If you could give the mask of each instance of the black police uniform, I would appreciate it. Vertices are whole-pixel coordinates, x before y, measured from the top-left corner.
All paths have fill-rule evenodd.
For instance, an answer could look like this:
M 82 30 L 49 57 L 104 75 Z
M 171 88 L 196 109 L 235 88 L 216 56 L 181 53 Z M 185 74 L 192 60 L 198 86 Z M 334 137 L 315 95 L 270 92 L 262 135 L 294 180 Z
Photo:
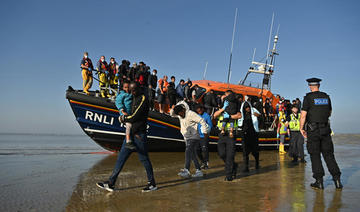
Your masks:
M 304 99 L 303 103 L 302 110 L 307 112 L 305 128 L 307 132 L 307 149 L 310 155 L 312 166 L 313 176 L 317 181 L 322 183 L 322 179 L 324 175 L 324 170 L 321 159 L 321 153 L 327 165 L 329 171 L 333 177 L 334 181 L 339 181 L 341 173 L 334 156 L 334 149 L 331 134 L 330 124 L 328 119 L 331 113 L 332 108 L 331 103 L 330 97 L 324 92 L 317 91 L 313 92 L 307 93 Z M 321 80 L 316 78 L 312 78 L 307 80 L 309 83 L 309 85 L 319 84 Z
M 219 133 L 219 139 L 217 144 L 218 152 L 219 157 L 224 161 L 225 165 L 225 172 L 226 176 L 225 180 L 228 181 L 232 181 L 235 177 L 236 179 L 236 175 L 238 164 L 234 162 L 235 158 L 235 154 L 236 146 L 235 147 L 236 139 L 236 131 L 233 135 L 233 137 L 228 136 L 228 134 L 223 135 L 222 133 Z

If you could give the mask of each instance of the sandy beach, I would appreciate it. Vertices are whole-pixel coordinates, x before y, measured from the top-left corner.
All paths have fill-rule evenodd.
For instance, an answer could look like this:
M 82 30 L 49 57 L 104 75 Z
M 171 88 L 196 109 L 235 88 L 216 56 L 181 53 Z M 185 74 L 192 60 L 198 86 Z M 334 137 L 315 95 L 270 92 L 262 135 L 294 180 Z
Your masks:
M 345 188 L 341 191 L 335 190 L 331 177 L 326 169 L 324 180 L 325 190 L 321 191 L 311 189 L 309 184 L 313 181 L 309 156 L 305 156 L 309 164 L 292 164 L 289 156 L 281 156 L 275 151 L 267 150 L 261 152 L 261 167 L 259 171 L 254 170 L 254 161 L 251 157 L 251 167 L 250 173 L 246 174 L 241 173 L 242 163 L 242 153 L 237 153 L 236 160 L 240 165 L 236 180 L 232 182 L 224 182 L 223 162 L 219 158 L 215 152 L 210 154 L 210 169 L 205 171 L 205 177 L 198 179 L 182 179 L 176 175 L 179 169 L 183 167 L 184 153 L 180 152 L 171 153 L 163 152 L 150 153 L 159 190 L 148 193 L 142 193 L 141 188 L 146 185 L 146 178 L 144 170 L 135 153 L 130 157 L 118 179 L 115 192 L 111 193 L 100 189 L 95 186 L 96 182 L 104 180 L 109 176 L 115 163 L 116 154 L 101 154 L 105 152 L 85 136 L 46 136 L 0 135 L 0 165 L 2 176 L 0 197 L 1 203 L 0 211 L 155 211 L 307 211 L 356 211 L 360 205 L 358 198 L 360 191 L 360 135 L 335 135 L 334 140 L 336 157 L 342 172 L 342 180 Z

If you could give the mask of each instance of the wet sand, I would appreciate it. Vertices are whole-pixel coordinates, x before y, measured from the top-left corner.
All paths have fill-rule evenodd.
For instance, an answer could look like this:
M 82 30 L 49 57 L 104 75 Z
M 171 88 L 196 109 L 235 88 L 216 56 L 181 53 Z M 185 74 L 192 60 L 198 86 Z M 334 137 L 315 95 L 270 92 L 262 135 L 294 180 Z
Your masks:
M 182 179 L 176 175 L 179 169 L 183 167 L 184 153 L 152 153 L 151 158 L 153 163 L 155 175 L 158 183 L 159 190 L 149 193 L 141 193 L 141 189 L 146 183 L 146 176 L 143 168 L 137 158 L 136 154 L 132 155 L 118 179 L 116 191 L 112 193 L 96 188 L 95 183 L 108 177 L 114 165 L 116 156 L 109 156 L 100 161 L 86 173 L 82 175 L 68 203 L 66 210 L 71 211 L 87 210 L 98 211 L 218 211 L 336 211 L 357 211 L 360 204 L 359 200 L 360 188 L 360 159 L 359 155 L 360 149 L 359 140 L 345 144 L 341 140 L 341 135 L 336 139 L 336 155 L 343 174 L 343 181 L 345 188 L 341 191 L 336 191 L 328 171 L 324 179 L 325 191 L 315 191 L 308 185 L 313 181 L 310 164 L 292 164 L 287 156 L 281 156 L 275 151 L 261 151 L 261 167 L 259 171 L 254 170 L 254 160 L 251 161 L 251 171 L 247 174 L 238 173 L 237 179 L 232 182 L 224 182 L 223 163 L 215 153 L 211 153 L 211 169 L 207 170 L 205 177 L 198 179 Z M 239 152 L 236 156 L 236 162 L 243 162 Z
M 143 194 L 141 190 L 146 184 L 146 173 L 135 153 L 130 157 L 118 179 L 116 186 L 116 191 L 111 193 L 96 187 L 95 183 L 107 179 L 113 168 L 117 156 L 113 154 L 109 155 L 87 154 L 86 151 L 79 154 L 57 156 L 47 155 L 47 162 L 40 160 L 43 156 L 22 158 L 17 156 L 18 163 L 13 162 L 9 165 L 16 168 L 25 168 L 22 160 L 26 159 L 31 162 L 24 163 L 33 171 L 27 176 L 17 179 L 13 184 L 0 184 L 1 190 L 0 199 L 2 203 L 0 207 L 1 211 L 146 211 L 311 211 L 357 211 L 360 206 L 360 135 L 338 135 L 334 137 L 336 157 L 342 172 L 343 191 L 335 190 L 331 177 L 326 169 L 324 180 L 325 190 L 321 191 L 310 188 L 309 184 L 313 181 L 309 156 L 305 156 L 309 164 L 291 164 L 291 157 L 281 156 L 275 151 L 260 151 L 261 170 L 254 170 L 254 161 L 251 157 L 250 173 L 246 174 L 241 173 L 242 163 L 242 155 L 238 152 L 235 160 L 240 163 L 237 179 L 232 182 L 224 182 L 224 165 L 215 152 L 210 154 L 210 169 L 205 171 L 206 175 L 199 179 L 182 179 L 177 176 L 179 169 L 183 167 L 184 153 L 150 153 L 159 190 Z M 16 169 L 12 170 L 8 167 L 5 182 L 13 175 L 18 176 L 22 172 Z M 47 168 L 38 173 L 39 167 L 44 163 L 48 163 L 54 168 Z M 1 158 L 0 168 L 6 166 Z

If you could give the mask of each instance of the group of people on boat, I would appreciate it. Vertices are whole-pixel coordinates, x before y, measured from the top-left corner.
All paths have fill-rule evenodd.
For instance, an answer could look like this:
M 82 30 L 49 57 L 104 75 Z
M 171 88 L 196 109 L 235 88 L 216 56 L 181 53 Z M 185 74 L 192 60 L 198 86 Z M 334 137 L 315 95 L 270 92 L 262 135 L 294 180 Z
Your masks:
M 91 88 L 94 79 L 99 82 L 99 88 L 101 97 L 107 98 L 111 97 L 115 97 L 125 81 L 132 82 L 137 82 L 141 88 L 146 88 L 152 86 L 152 78 L 150 75 L 150 67 L 143 62 L 138 63 L 134 62 L 130 68 L 130 62 L 127 60 L 122 60 L 121 64 L 117 63 L 114 57 L 111 57 L 108 64 L 106 60 L 106 57 L 102 55 L 98 60 L 95 68 L 89 56 L 88 52 L 84 52 L 80 65 L 82 71 L 83 85 L 83 92 L 90 95 L 89 89 Z M 94 76 L 94 72 L 98 76 L 96 79 Z M 157 72 L 154 68 L 153 72 Z

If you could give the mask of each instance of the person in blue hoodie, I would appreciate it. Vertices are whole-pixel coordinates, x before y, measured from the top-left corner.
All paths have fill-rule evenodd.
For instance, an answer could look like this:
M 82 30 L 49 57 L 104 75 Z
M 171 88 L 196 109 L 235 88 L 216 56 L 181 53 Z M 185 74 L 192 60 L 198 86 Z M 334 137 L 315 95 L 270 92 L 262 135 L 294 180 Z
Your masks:
M 200 142 L 199 144 L 197 154 L 198 152 L 198 156 L 202 162 L 201 168 L 204 169 L 208 169 L 209 167 L 209 162 L 208 137 L 205 137 L 203 133 L 201 131 L 201 125 L 199 122 L 198 126 L 198 130 L 200 137 Z M 208 126 L 208 133 L 209 135 L 212 128 L 213 128 L 213 124 L 211 118 L 211 117 L 208 113 L 204 112 L 205 110 L 204 106 L 200 104 L 198 104 L 197 106 L 196 104 L 195 110 L 198 115 L 204 119 Z
M 115 102 L 115 104 L 118 109 L 120 114 L 119 118 L 123 115 L 130 115 L 131 111 L 132 101 L 133 96 L 130 92 L 129 87 L 130 82 L 124 81 L 123 84 L 123 88 L 117 96 Z M 130 149 L 135 149 L 135 147 L 132 141 L 130 136 L 132 124 L 128 122 L 125 122 L 125 126 L 126 130 L 125 132 L 126 140 L 125 148 L 126 147 Z

